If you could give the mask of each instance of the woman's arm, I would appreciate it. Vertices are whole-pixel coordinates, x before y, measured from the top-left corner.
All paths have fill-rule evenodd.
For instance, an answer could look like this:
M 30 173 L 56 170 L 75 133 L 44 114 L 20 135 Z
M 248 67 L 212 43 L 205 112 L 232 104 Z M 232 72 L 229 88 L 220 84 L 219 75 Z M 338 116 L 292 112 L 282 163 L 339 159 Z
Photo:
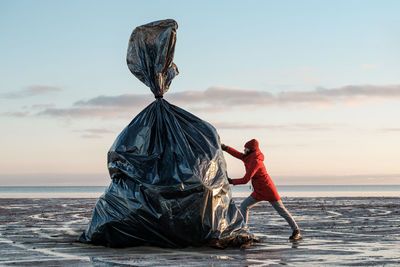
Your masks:
M 234 157 L 240 159 L 241 161 L 243 157 L 244 155 L 244 154 L 238 151 L 231 147 L 227 146 L 226 147 L 225 151 Z
M 244 177 L 239 179 L 232 179 L 232 183 L 233 185 L 244 184 L 248 183 L 249 180 L 254 176 L 258 169 L 260 165 L 258 164 L 256 160 L 254 160 L 246 171 L 246 173 Z

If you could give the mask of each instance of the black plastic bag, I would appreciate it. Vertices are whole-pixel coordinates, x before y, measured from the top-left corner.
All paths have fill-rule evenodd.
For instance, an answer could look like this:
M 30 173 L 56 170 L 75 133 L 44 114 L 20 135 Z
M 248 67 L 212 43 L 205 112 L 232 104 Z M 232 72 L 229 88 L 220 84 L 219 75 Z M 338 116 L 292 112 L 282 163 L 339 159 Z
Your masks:
M 177 24 L 174 20 L 163 20 L 137 27 L 130 38 L 127 59 L 128 66 L 132 73 L 149 87 L 157 99 L 138 114 L 128 126 L 121 132 L 108 153 L 108 166 L 112 182 L 96 203 L 90 224 L 79 240 L 83 242 L 115 247 L 143 245 L 153 245 L 163 247 L 178 247 L 208 245 L 223 247 L 230 246 L 238 246 L 251 243 L 253 238 L 232 199 L 226 173 L 226 166 L 216 129 L 210 124 L 178 107 L 171 104 L 162 98 L 178 71 L 173 61 Z

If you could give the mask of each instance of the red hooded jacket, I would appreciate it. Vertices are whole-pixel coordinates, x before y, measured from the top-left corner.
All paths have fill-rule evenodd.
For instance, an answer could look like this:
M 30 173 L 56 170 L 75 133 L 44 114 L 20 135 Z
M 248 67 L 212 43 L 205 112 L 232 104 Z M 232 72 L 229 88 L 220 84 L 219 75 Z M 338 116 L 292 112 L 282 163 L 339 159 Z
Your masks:
M 279 201 L 280 197 L 274 184 L 267 172 L 265 166 L 263 162 L 264 156 L 258 147 L 258 143 L 254 138 L 244 146 L 254 151 L 249 154 L 245 155 L 242 153 L 228 146 L 227 145 L 226 151 L 231 155 L 243 161 L 245 165 L 246 173 L 244 177 L 240 179 L 232 179 L 233 185 L 244 184 L 248 183 L 251 178 L 252 184 L 254 190 L 251 196 L 257 200 L 274 201 Z M 256 142 L 249 143 L 254 140 Z

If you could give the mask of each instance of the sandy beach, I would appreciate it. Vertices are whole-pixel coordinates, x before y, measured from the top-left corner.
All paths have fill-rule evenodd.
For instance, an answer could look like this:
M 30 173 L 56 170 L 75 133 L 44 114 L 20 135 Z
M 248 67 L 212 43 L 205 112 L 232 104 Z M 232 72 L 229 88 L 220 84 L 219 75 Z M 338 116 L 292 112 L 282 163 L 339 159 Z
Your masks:
M 39 198 L 0 199 L 0 266 L 7 266 L 175 266 L 275 266 L 279 265 L 298 266 L 357 266 L 361 265 L 398 266 L 400 262 L 400 198 L 362 198 L 357 198 L 284 198 L 283 201 L 288 209 L 292 212 L 302 230 L 303 240 L 293 243 L 288 241 L 290 230 L 285 221 L 277 215 L 267 203 L 260 204 L 251 210 L 249 224 L 252 232 L 263 241 L 246 249 L 215 249 L 206 247 L 178 249 L 168 249 L 153 247 L 139 247 L 115 249 L 82 244 L 75 241 L 88 224 L 96 198 L 78 198 L 72 199 L 62 198 Z M 239 203 L 243 200 L 239 198 L 235 201 Z

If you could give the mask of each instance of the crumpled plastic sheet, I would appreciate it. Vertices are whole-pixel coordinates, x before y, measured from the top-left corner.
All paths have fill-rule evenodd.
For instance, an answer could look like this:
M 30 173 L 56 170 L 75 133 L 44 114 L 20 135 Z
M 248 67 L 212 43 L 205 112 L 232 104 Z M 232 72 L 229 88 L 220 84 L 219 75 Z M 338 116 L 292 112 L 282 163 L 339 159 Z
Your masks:
M 96 203 L 89 226 L 78 241 L 113 247 L 121 247 L 143 245 L 150 245 L 164 247 L 178 247 L 207 245 L 221 247 L 249 245 L 253 240 L 253 236 L 250 232 L 232 198 L 230 187 L 227 180 L 226 165 L 220 145 L 218 133 L 213 126 L 190 113 L 168 102 L 162 98 L 178 71 L 173 61 L 177 24 L 174 20 L 169 19 L 150 23 L 136 28 L 130 37 L 127 58 L 128 66 L 132 73 L 149 87 L 157 99 L 139 113 L 125 129 L 118 136 L 108 153 L 108 167 L 112 182 Z

